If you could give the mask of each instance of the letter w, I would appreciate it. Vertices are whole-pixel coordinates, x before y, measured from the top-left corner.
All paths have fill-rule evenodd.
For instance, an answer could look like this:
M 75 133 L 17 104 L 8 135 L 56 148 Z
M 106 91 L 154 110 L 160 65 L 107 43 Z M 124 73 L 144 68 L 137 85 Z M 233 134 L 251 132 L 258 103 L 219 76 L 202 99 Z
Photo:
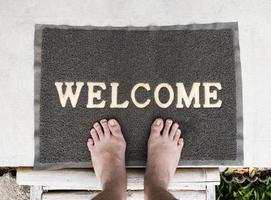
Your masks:
M 74 85 L 74 82 L 64 82 L 66 87 L 65 94 L 63 94 L 62 85 L 63 87 L 63 82 L 55 82 L 55 85 L 57 89 L 60 101 L 62 107 L 66 107 L 67 100 L 70 99 L 71 104 L 73 108 L 75 108 L 77 104 L 80 93 L 82 88 L 84 84 L 83 82 L 76 82 L 76 86 L 75 95 L 72 90 L 72 86 Z

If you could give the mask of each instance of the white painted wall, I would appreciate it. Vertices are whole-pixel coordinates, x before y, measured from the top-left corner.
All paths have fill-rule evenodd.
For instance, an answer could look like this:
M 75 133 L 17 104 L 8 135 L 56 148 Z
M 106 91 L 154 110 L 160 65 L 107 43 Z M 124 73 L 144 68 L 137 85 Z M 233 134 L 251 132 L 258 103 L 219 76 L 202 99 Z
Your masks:
M 105 25 L 120 26 L 132 25 L 136 26 L 157 25 L 166 25 L 196 23 L 205 23 L 235 21 L 239 21 L 241 56 L 243 79 L 244 113 L 244 140 L 245 166 L 271 166 L 271 62 L 271 0 L 207 0 L 203 1 L 197 0 L 114 0 L 73 0 L 0 0 L 0 166 L 32 166 L 34 155 L 33 135 L 34 125 L 33 99 L 34 91 L 33 54 L 34 24 L 38 23 L 105 26 Z

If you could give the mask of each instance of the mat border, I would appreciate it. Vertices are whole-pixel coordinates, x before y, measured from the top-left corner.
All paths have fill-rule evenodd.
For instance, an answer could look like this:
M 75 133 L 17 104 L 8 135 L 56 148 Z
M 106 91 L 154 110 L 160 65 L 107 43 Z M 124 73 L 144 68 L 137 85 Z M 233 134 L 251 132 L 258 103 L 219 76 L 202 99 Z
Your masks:
M 142 27 L 134 26 L 79 26 L 59 25 L 45 24 L 36 24 L 35 27 L 34 52 L 34 130 L 35 150 L 34 169 L 50 169 L 73 168 L 88 168 L 92 167 L 91 162 L 80 162 L 74 163 L 70 162 L 48 163 L 42 163 L 38 161 L 40 156 L 39 146 L 40 146 L 39 136 L 40 130 L 40 92 L 41 70 L 41 66 L 42 32 L 44 28 L 72 29 L 95 30 L 132 30 L 143 31 L 172 30 L 212 30 L 231 29 L 233 33 L 235 64 L 236 96 L 236 108 L 237 140 L 237 152 L 235 160 L 181 160 L 178 167 L 186 168 L 187 167 L 207 167 L 230 166 L 242 166 L 244 161 L 243 144 L 243 126 L 242 79 L 240 56 L 239 37 L 238 22 L 218 22 L 220 23 L 200 24 L 177 25 L 163 26 L 146 26 Z M 126 163 L 127 168 L 144 168 L 147 163 L 140 161 L 131 161 Z

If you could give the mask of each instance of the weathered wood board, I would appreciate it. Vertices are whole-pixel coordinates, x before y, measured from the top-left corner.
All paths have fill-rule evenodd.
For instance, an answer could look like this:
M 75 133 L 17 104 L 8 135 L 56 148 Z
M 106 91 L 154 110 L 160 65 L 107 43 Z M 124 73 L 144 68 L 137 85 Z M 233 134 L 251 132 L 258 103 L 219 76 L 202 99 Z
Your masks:
M 64 200 L 68 199 L 79 200 L 88 200 L 94 197 L 99 193 L 95 192 L 61 192 L 47 192 L 49 193 L 44 193 L 41 200 Z M 206 194 L 206 190 L 201 190 L 203 191 L 171 191 L 171 192 L 174 196 L 176 198 L 180 200 L 208 200 Z M 142 191 L 132 191 L 128 193 L 128 200 L 140 200 L 144 199 L 144 192 Z M 213 199 L 209 199 L 211 200 L 215 200 L 215 198 Z
M 69 198 L 81 200 L 89 199 L 96 195 L 101 189 L 95 175 L 93 170 L 73 169 L 46 171 L 34 171 L 30 168 L 19 168 L 17 174 L 17 183 L 20 185 L 32 185 L 31 189 L 32 199 L 30 200 L 60 200 Z M 217 168 L 199 169 L 193 168 L 195 169 L 178 169 L 169 187 L 169 191 L 177 198 L 180 199 L 215 200 L 215 185 L 219 185 L 220 181 L 219 171 Z M 128 171 L 128 199 L 143 199 L 144 195 L 143 181 L 144 171 L 143 169 L 134 170 L 130 169 Z
M 96 178 L 94 171 L 90 169 L 74 169 L 52 170 L 46 171 L 48 170 L 34 170 L 34 171 L 30 168 L 19 168 L 17 175 L 17 183 L 20 185 L 40 185 L 49 190 L 75 189 L 78 190 L 101 190 L 100 184 Z M 219 171 L 217 168 L 212 168 L 208 169 L 202 168 L 200 169 L 197 168 L 193 169 L 178 169 L 169 187 L 170 190 L 176 190 L 180 189 L 187 190 L 200 187 L 202 184 L 206 184 L 210 183 L 215 184 L 219 184 L 220 180 Z M 127 174 L 128 176 L 128 190 L 143 190 L 144 173 L 144 169 L 129 169 Z

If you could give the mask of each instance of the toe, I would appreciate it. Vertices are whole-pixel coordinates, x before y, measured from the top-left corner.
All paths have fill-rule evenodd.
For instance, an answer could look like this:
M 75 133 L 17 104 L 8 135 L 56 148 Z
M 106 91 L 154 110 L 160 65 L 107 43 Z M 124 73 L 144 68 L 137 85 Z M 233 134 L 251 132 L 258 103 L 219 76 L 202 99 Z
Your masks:
M 107 120 L 106 119 L 102 119 L 100 122 L 102 126 L 104 131 L 104 135 L 107 137 L 110 136 L 110 132 Z
M 172 138 L 172 141 L 174 137 L 176 132 L 179 127 L 179 124 L 178 123 L 174 123 L 171 128 L 169 136 L 171 140 Z
M 151 129 L 151 135 L 156 135 L 160 136 L 161 132 L 163 128 L 163 123 L 164 123 L 162 119 L 161 118 L 157 118 L 152 124 Z
M 90 138 L 89 137 L 87 144 L 89 151 L 94 147 L 94 141 Z
M 97 121 L 94 125 L 94 128 L 98 134 L 100 140 L 103 138 L 104 134 L 102 129 L 99 123 Z
M 121 135 L 122 134 L 120 125 L 119 124 L 115 119 L 111 119 L 108 121 L 109 127 L 110 132 L 111 130 L 112 135 L 117 136 Z
M 169 119 L 167 119 L 165 125 L 162 135 L 165 137 L 168 137 L 169 135 L 169 131 L 172 125 L 173 121 Z
M 91 135 L 94 142 L 95 143 L 99 141 L 99 138 L 97 133 L 95 129 L 93 127 L 90 132 Z
M 183 138 L 179 138 L 178 143 L 178 145 L 183 146 L 184 143 Z
M 179 140 L 181 135 L 181 130 L 179 129 L 178 128 L 175 134 L 173 139 L 176 143 L 176 145 Z
M 178 146 L 180 149 L 181 152 L 182 150 L 184 145 L 184 141 L 183 138 L 179 138 L 178 142 Z

